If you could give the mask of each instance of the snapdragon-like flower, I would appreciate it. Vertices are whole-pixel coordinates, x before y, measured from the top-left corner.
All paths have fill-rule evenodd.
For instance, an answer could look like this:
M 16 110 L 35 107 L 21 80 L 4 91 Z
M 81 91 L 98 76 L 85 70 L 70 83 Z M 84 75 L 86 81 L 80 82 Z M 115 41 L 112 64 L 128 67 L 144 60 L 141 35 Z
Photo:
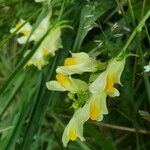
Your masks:
M 123 69 L 124 69 L 125 61 L 126 58 L 124 58 L 120 60 L 117 58 L 113 58 L 115 59 L 110 60 L 107 67 L 105 71 L 101 73 L 99 77 L 94 81 L 90 87 L 91 92 L 93 93 L 95 91 L 96 93 L 100 89 L 106 92 L 107 94 L 108 95 L 112 97 L 119 96 L 119 91 L 114 87 L 116 83 L 121 84 L 120 80 Z
M 120 82 L 121 75 L 123 71 L 125 64 L 126 57 L 125 57 L 120 60 L 117 58 L 115 58 L 111 60 L 110 61 L 108 64 L 108 66 L 106 70 L 107 73 L 106 82 L 105 90 L 108 95 L 112 97 L 119 96 L 120 94 L 118 90 L 114 87 L 116 83 L 121 85 L 121 80 Z
M 90 105 L 90 119 L 93 120 L 101 121 L 103 119 L 103 115 L 106 114 L 108 114 L 108 112 L 106 104 L 106 99 L 107 95 L 112 96 L 110 97 L 119 96 L 119 92 L 114 86 L 116 83 L 121 84 L 120 79 L 122 72 L 124 68 L 125 62 L 125 58 L 118 60 L 118 58 L 114 58 L 109 62 L 107 67 L 105 71 L 100 74 L 97 78 L 89 87 L 89 89 L 92 94 L 89 105 Z
M 120 79 L 124 68 L 126 57 L 126 56 L 123 57 L 118 57 L 114 58 L 109 61 L 105 71 L 104 71 L 98 75 L 98 76 L 88 87 L 86 83 L 81 80 L 75 79 L 73 79 L 69 76 L 67 74 L 75 74 L 81 73 L 81 69 L 76 66 L 76 71 L 70 69 L 69 71 L 63 70 L 64 69 L 63 67 L 61 72 L 58 68 L 56 77 L 57 81 L 53 81 L 47 82 L 47 88 L 51 90 L 66 91 L 73 93 L 73 94 L 69 94 L 70 99 L 73 100 L 78 103 L 79 102 L 79 107 L 77 107 L 75 112 L 72 118 L 66 127 L 64 131 L 62 139 L 64 146 L 66 146 L 70 139 L 72 142 L 78 138 L 82 141 L 84 141 L 85 140 L 83 136 L 83 124 L 89 119 L 97 121 L 101 121 L 102 120 L 104 115 L 108 114 L 108 111 L 106 101 L 107 95 L 112 96 L 110 97 L 119 96 L 119 92 L 115 87 L 115 83 L 121 84 Z M 65 63 L 66 67 L 69 66 L 78 65 L 77 60 L 73 57 L 65 59 Z M 85 91 L 86 101 L 82 96 L 80 97 L 74 98 L 74 94 L 74 93 L 78 93 L 78 91 Z M 85 68 L 86 64 L 82 69 L 83 73 Z M 81 59 L 79 59 L 79 64 L 82 63 Z M 87 69 L 86 72 L 88 72 Z M 81 102 L 82 105 L 80 105 Z M 84 64 L 84 59 L 83 61 Z
M 66 148 L 68 142 L 70 141 L 68 140 L 74 141 L 78 138 L 80 138 L 81 141 L 83 141 L 86 139 L 83 136 L 83 125 L 89 118 L 88 112 L 89 108 L 89 105 L 86 103 L 83 107 L 78 109 L 74 114 L 72 118 L 66 127 L 63 134 L 62 139 L 63 144 Z
M 47 32 L 50 25 L 50 20 L 52 12 L 51 10 L 46 17 L 44 17 L 38 26 L 33 33 L 30 38 L 30 41 L 39 41 L 46 33 Z
M 83 52 L 79 52 L 81 53 L 71 53 L 72 56 L 68 58 L 66 58 L 64 62 L 64 66 L 61 66 L 57 68 L 56 72 L 58 73 L 62 73 L 68 75 L 77 74 L 81 74 L 85 72 L 96 72 L 98 70 L 99 62 L 94 59 L 95 58 L 90 58 L 88 54 Z
M 106 104 L 106 99 L 107 95 L 105 91 L 106 81 L 106 71 L 105 71 L 99 75 L 96 80 L 92 83 L 91 84 L 89 87 L 89 89 L 91 93 L 91 95 L 89 103 L 90 107 L 89 111 L 90 119 L 92 120 L 101 121 L 103 119 L 103 115 L 106 114 L 108 114 L 108 112 Z
M 92 120 L 101 121 L 103 119 L 103 115 L 106 114 L 108 114 L 108 112 L 106 104 L 106 93 L 102 91 L 101 92 L 91 96 L 90 100 L 89 101 L 89 106 L 90 104 L 89 109 L 89 118 Z
M 26 65 L 27 66 L 33 65 L 37 67 L 39 69 L 40 69 L 45 65 L 48 63 L 48 57 L 53 57 L 55 55 L 55 51 L 59 49 L 60 48 L 62 48 L 61 37 L 61 31 L 60 27 L 52 29 L 51 29 L 47 36 L 44 39 L 37 50 L 36 51 L 34 55 L 32 57 L 28 62 Z
M 16 34 L 22 34 L 22 36 L 17 39 L 18 43 L 23 44 L 25 44 L 27 40 L 31 33 L 32 29 L 32 25 L 28 22 L 24 25 L 23 25 L 25 22 L 25 20 L 21 19 L 19 23 L 18 24 L 17 23 L 15 27 L 10 30 L 11 33 L 15 32 L 18 28 L 19 29 Z M 31 36 L 29 40 L 30 41 L 39 41 L 45 34 L 48 30 L 48 29 L 50 22 L 49 20 L 51 16 L 51 11 L 46 17 L 42 19 L 42 20 Z
M 11 33 L 15 32 L 18 28 L 19 29 L 16 34 L 20 34 L 21 32 L 22 36 L 21 36 L 17 39 L 18 43 L 23 44 L 25 43 L 29 36 L 32 30 L 32 27 L 30 23 L 28 22 L 23 26 L 22 26 L 25 22 L 25 20 L 21 19 L 19 23 L 17 23 L 15 27 L 10 30 Z
M 50 81 L 46 83 L 46 85 L 49 90 L 56 91 L 70 91 L 72 93 L 77 93 L 79 91 L 83 91 L 87 90 L 88 86 L 89 85 L 85 84 L 87 83 L 81 80 L 72 78 L 69 75 L 69 77 L 63 74 L 57 74 L 56 77 L 56 81 Z

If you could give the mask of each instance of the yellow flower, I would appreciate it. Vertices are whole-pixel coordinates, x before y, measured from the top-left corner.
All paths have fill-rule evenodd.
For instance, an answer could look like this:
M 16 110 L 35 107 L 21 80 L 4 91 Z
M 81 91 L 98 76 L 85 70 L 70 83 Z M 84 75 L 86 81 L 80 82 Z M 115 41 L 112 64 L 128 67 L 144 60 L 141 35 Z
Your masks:
M 64 66 L 61 66 L 57 68 L 56 72 L 58 73 L 62 73 L 68 75 L 77 74 L 81 74 L 85 72 L 93 72 L 97 71 L 98 67 L 98 63 L 94 58 L 90 58 L 88 54 L 83 52 L 79 52 L 81 53 L 71 53 L 72 57 L 66 58 L 64 62 Z
M 106 97 L 107 95 L 104 89 L 105 89 L 106 83 L 106 71 L 105 71 L 99 75 L 95 80 L 93 83 L 91 83 L 89 87 L 89 91 L 91 92 L 91 97 L 89 101 L 90 109 L 89 111 L 90 119 L 93 120 L 101 121 L 103 119 L 103 115 L 106 114 L 108 114 L 108 112 L 106 104 Z
M 124 69 L 125 61 L 126 58 L 124 58 L 120 60 L 117 59 L 119 58 L 115 58 L 111 60 L 109 61 L 111 62 L 109 62 L 107 67 L 105 71 L 100 74 L 92 84 L 91 83 L 90 89 L 92 93 L 95 93 L 99 91 L 104 91 L 111 97 L 119 96 L 119 92 L 115 87 L 115 85 L 116 83 L 121 84 L 120 80 L 123 69 Z
M 61 35 L 61 31 L 60 27 L 55 28 L 51 29 L 47 36 L 45 38 L 42 42 L 38 49 L 38 50 L 43 52 L 41 53 L 44 55 L 46 55 L 44 54 L 53 56 L 55 55 L 55 51 L 59 49 L 60 48 L 62 48 Z
M 42 67 L 46 65 L 47 63 L 48 65 L 48 56 L 52 56 L 51 57 L 55 55 L 55 51 L 59 49 L 60 48 L 62 48 L 61 39 L 61 30 L 59 26 L 58 28 L 52 29 L 44 39 L 34 54 L 30 60 L 30 62 L 40 70 L 42 69 Z M 27 63 L 26 66 L 29 66 Z M 31 66 L 31 63 L 30 64 Z
M 101 93 L 97 93 L 96 95 L 93 94 L 90 99 L 89 102 L 89 106 L 90 104 L 89 109 L 89 118 L 92 120 L 101 121 L 103 119 L 103 115 L 106 114 L 108 114 L 108 112 L 106 104 L 106 93 L 104 92 L 99 92 Z
M 17 23 L 15 27 L 10 30 L 11 33 L 15 32 L 18 28 L 19 29 L 16 34 L 22 33 L 21 34 L 23 35 L 17 39 L 18 43 L 23 44 L 25 43 L 29 36 L 32 30 L 32 27 L 30 23 L 28 21 L 23 27 L 22 25 L 25 23 L 25 20 L 21 19 L 19 23 Z M 20 28 L 21 26 L 22 26 L 22 28 Z
M 38 49 L 27 63 L 25 67 L 33 65 L 36 66 L 40 71 L 44 65 L 48 64 L 48 62 L 43 56 L 43 52 L 42 51 Z M 29 49 L 25 54 L 24 56 L 26 56 L 30 51 Z
M 68 142 L 70 141 L 68 140 L 74 141 L 78 138 L 80 138 L 81 141 L 83 141 L 86 139 L 83 136 L 83 125 L 89 118 L 88 112 L 89 108 L 88 109 L 89 105 L 87 104 L 86 103 L 83 107 L 78 109 L 74 114 L 72 118 L 69 122 L 64 131 L 62 138 L 63 145 L 66 147 Z
M 83 81 L 78 79 L 74 79 L 65 75 L 61 74 L 57 74 L 56 77 L 56 81 L 50 81 L 46 83 L 47 88 L 50 90 L 55 91 L 70 91 L 72 93 L 77 93 L 77 91 L 83 91 L 87 90 L 88 87 L 86 82 Z
M 16 34 L 17 34 L 21 33 L 23 35 L 21 36 L 17 39 L 18 43 L 23 44 L 25 44 L 27 40 L 31 33 L 32 29 L 32 25 L 28 22 L 23 26 L 22 26 L 25 22 L 25 20 L 21 19 L 19 23 L 17 23 L 15 27 L 10 30 L 11 33 L 15 32 L 18 28 L 19 29 Z M 51 10 L 46 17 L 42 19 L 42 20 L 39 24 L 38 26 L 33 33 L 30 38 L 29 41 L 39 41 L 45 34 L 48 30 L 50 22 L 49 20 L 51 16 Z
M 108 66 L 106 70 L 107 73 L 106 82 L 105 90 L 108 95 L 112 97 L 117 96 L 119 96 L 120 95 L 118 90 L 115 87 L 115 85 L 116 83 L 121 84 L 120 80 L 121 76 L 122 73 L 125 65 L 125 62 L 126 58 L 124 58 L 120 60 L 117 58 L 115 58 L 111 60 L 108 64 Z
M 125 58 L 118 60 L 118 58 L 114 58 L 109 62 L 107 67 L 105 71 L 101 73 L 89 87 L 89 89 L 92 94 L 92 95 L 89 101 L 90 108 L 89 111 L 90 119 L 93 120 L 101 121 L 103 119 L 103 115 L 106 114 L 108 114 L 108 112 L 106 104 L 106 96 L 108 95 L 112 97 L 117 96 L 119 96 L 119 91 L 113 86 L 117 83 L 121 84 L 120 82 L 120 78 L 123 70 L 124 68 L 125 62 Z
M 49 54 L 49 50 L 47 48 L 43 48 L 42 50 L 43 56 L 48 56 Z
M 50 20 L 52 12 L 51 10 L 47 15 L 47 16 L 42 19 L 38 26 L 33 33 L 30 38 L 30 41 L 38 41 L 45 35 L 49 28 L 50 24 Z

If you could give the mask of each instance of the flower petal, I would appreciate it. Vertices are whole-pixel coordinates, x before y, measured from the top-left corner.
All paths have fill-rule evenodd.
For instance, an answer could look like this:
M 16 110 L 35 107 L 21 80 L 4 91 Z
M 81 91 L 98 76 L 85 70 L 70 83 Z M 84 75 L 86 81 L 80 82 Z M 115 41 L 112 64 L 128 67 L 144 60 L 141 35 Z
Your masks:
M 89 109 L 89 105 L 87 104 L 85 104 L 82 108 L 78 109 L 74 114 L 72 118 L 69 122 L 64 131 L 62 138 L 63 145 L 66 147 L 68 142 L 70 141 L 68 140 L 72 140 L 73 141 L 77 139 L 77 137 L 80 138 L 81 141 L 83 141 L 86 139 L 83 136 L 83 125 L 89 118 L 89 113 L 88 115 Z
M 108 112 L 106 104 L 106 93 L 104 92 L 102 92 L 96 95 L 92 95 L 89 103 L 90 107 L 89 111 L 89 115 L 91 120 L 101 121 L 103 118 L 103 114 L 108 114 Z
M 108 93 L 107 94 L 111 97 L 117 97 L 121 94 L 119 92 L 116 88 L 113 88 L 112 92 Z
M 65 91 L 67 90 L 58 83 L 60 82 L 54 81 L 49 81 L 51 82 L 46 82 L 46 86 L 49 90 L 56 91 Z
M 51 15 L 51 11 L 40 23 L 31 36 L 31 40 L 35 41 L 39 41 L 46 33 L 48 30 L 50 24 L 50 20 L 49 22 Z
M 107 72 L 105 71 L 99 75 L 93 83 L 91 83 L 91 85 L 89 87 L 90 92 L 94 94 L 97 93 L 98 93 L 104 90 L 106 85 L 106 82 Z
M 66 58 L 64 65 L 65 66 L 58 67 L 56 71 L 58 73 L 62 73 L 68 75 L 77 74 L 81 74 L 85 72 L 93 72 L 97 71 L 98 66 L 98 62 L 94 59 L 89 57 L 90 56 L 86 53 L 82 52 L 78 53 L 71 53 L 72 55 L 72 57 Z
M 27 40 L 27 37 L 26 36 L 22 36 L 17 39 L 18 43 L 23 44 L 25 44 Z
M 75 79 L 70 77 L 71 83 L 71 84 L 74 88 L 75 89 L 77 90 L 75 91 L 86 91 L 88 88 L 88 84 L 85 82 L 79 79 Z
M 114 74 L 112 75 L 116 77 L 116 79 L 115 83 L 121 84 L 120 80 L 121 76 L 122 73 L 125 65 L 125 62 L 126 58 L 124 58 L 121 60 L 117 60 L 117 58 L 115 58 L 111 60 L 108 64 L 107 70 L 109 73 L 110 74 Z

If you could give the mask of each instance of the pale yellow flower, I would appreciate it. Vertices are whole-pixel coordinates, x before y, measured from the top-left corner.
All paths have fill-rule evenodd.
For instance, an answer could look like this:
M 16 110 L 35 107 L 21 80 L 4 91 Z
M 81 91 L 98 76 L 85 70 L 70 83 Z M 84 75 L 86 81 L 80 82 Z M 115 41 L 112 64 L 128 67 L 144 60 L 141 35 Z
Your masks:
M 115 58 L 110 61 L 106 70 L 107 73 L 106 82 L 105 90 L 108 95 L 112 97 L 118 96 L 120 95 L 119 91 L 115 88 L 115 84 L 120 84 L 121 86 L 121 80 L 120 82 L 121 75 L 123 71 L 125 64 L 125 62 L 126 58 L 124 58 L 120 60 L 117 59 L 119 58 Z
M 108 114 L 107 106 L 106 105 L 106 93 L 102 91 L 98 93 L 94 95 L 94 94 L 92 95 L 89 101 L 89 106 L 90 104 L 89 109 L 89 118 L 92 120 L 101 121 L 103 119 L 103 115 L 106 114 Z
M 89 89 L 90 93 L 91 91 L 91 96 L 89 102 L 90 107 L 89 111 L 89 115 L 91 120 L 101 121 L 103 119 L 103 115 L 106 114 L 108 114 L 108 112 L 106 104 L 106 99 L 107 95 L 105 91 L 106 81 L 106 71 L 105 71 L 99 75 L 94 82 L 90 84 Z
M 106 99 L 107 95 L 112 96 L 110 97 L 119 96 L 119 92 L 114 86 L 116 83 L 121 84 L 120 79 L 122 72 L 124 68 L 125 62 L 125 58 L 118 60 L 118 58 L 114 58 L 109 62 L 107 67 L 105 71 L 100 74 L 96 79 L 89 87 L 89 89 L 92 94 L 92 95 L 89 102 L 90 108 L 90 119 L 93 120 L 101 121 L 103 119 L 103 115 L 106 114 L 108 114 L 108 112 L 106 104 Z
M 68 140 L 74 141 L 78 138 L 82 141 L 86 140 L 85 139 L 83 136 L 83 125 L 89 118 L 88 112 L 89 108 L 88 109 L 89 105 L 87 104 L 86 103 L 83 107 L 78 109 L 74 114 L 72 118 L 66 127 L 63 134 L 62 139 L 63 144 L 66 148 L 68 142 L 70 141 Z
M 17 23 L 15 27 L 10 30 L 11 33 L 15 32 L 18 28 L 19 29 L 16 34 L 22 33 L 21 34 L 23 35 L 21 36 L 17 39 L 18 43 L 23 44 L 25 44 L 27 40 L 31 33 L 32 29 L 32 25 L 28 22 L 23 26 L 22 26 L 25 22 L 25 20 L 21 19 L 19 23 L 18 24 Z M 38 41 L 45 35 L 48 30 L 50 22 L 51 12 L 46 16 L 46 17 L 42 19 L 42 20 L 31 36 L 29 40 L 30 41 Z
M 52 29 L 44 39 L 32 57 L 26 65 L 27 66 L 29 66 L 33 64 L 35 66 L 39 69 L 41 69 L 44 65 L 48 64 L 48 56 L 51 57 L 53 57 L 55 55 L 55 51 L 59 49 L 60 48 L 62 48 L 61 37 L 61 30 L 59 27 L 57 28 Z
M 23 35 L 21 36 L 17 39 L 18 43 L 23 44 L 25 43 L 29 36 L 32 30 L 32 27 L 30 23 L 28 21 L 23 27 L 22 25 L 25 23 L 25 20 L 21 19 L 19 23 L 17 23 L 15 27 L 10 30 L 11 33 L 15 32 L 18 28 L 19 29 L 16 34 L 22 33 L 21 34 Z M 21 26 L 22 26 L 22 28 L 20 28 Z
M 70 91 L 72 93 L 77 93 L 78 91 L 87 90 L 88 86 L 89 85 L 85 84 L 87 83 L 81 80 L 72 78 L 62 74 L 57 74 L 56 77 L 56 81 L 50 81 L 46 83 L 47 88 L 50 90 L 55 91 Z
M 93 72 L 97 71 L 98 67 L 98 63 L 94 58 L 88 57 L 90 56 L 86 53 L 82 52 L 78 53 L 71 53 L 72 57 L 66 58 L 64 62 L 64 66 L 61 66 L 56 69 L 57 74 L 58 73 L 62 73 L 68 75 L 77 74 L 81 74 L 85 72 Z
M 125 61 L 126 58 L 124 58 L 120 60 L 117 58 L 113 58 L 115 59 L 110 60 L 107 67 L 105 71 L 100 74 L 100 76 L 98 76 L 96 80 L 91 84 L 90 89 L 92 93 L 95 93 L 99 91 L 100 90 L 104 91 L 111 97 L 119 96 L 119 92 L 115 87 L 115 85 L 116 83 L 121 84 L 120 80 L 123 69 L 124 69 Z
M 53 11 L 50 11 L 47 16 L 42 19 L 38 26 L 33 33 L 30 38 L 30 41 L 38 41 L 45 35 L 49 28 L 50 24 L 50 20 L 52 12 Z
M 47 36 L 45 38 L 42 42 L 38 49 L 40 49 L 45 57 L 47 55 L 50 54 L 52 56 L 54 56 L 57 49 L 58 50 L 60 48 L 62 48 L 61 35 L 61 31 L 60 27 L 55 28 L 51 29 Z

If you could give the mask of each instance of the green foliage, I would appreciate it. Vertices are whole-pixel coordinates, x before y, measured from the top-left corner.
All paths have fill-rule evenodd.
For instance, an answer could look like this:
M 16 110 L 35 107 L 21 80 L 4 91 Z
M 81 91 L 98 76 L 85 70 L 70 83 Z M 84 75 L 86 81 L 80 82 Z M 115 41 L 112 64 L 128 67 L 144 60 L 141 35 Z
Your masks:
M 83 106 L 89 96 L 88 92 L 82 92 L 75 95 L 69 95 L 70 100 L 67 99 L 66 93 L 58 92 L 52 92 L 47 89 L 45 84 L 47 81 L 55 79 L 55 74 L 56 67 L 62 65 L 65 58 L 69 56 L 69 52 L 79 52 L 84 51 L 95 57 L 103 62 L 107 62 L 111 58 L 117 55 L 121 52 L 124 54 L 124 52 L 137 55 L 139 57 L 128 57 L 126 65 L 121 80 L 123 86 L 118 87 L 121 95 L 113 99 L 108 97 L 107 103 L 109 114 L 104 117 L 103 124 L 99 123 L 94 123 L 90 121 L 85 126 L 85 143 L 78 140 L 75 142 L 70 142 L 66 149 L 76 150 L 80 149 L 87 150 L 95 150 L 99 149 L 106 150 L 124 149 L 129 150 L 135 149 L 140 150 L 145 150 L 150 148 L 150 127 L 149 123 L 150 116 L 149 112 L 150 104 L 150 92 L 149 73 L 144 72 L 143 67 L 148 64 L 150 57 L 149 51 L 150 43 L 150 26 L 149 22 L 150 10 L 150 1 L 128 0 L 119 1 L 109 0 L 49 0 L 48 3 L 36 3 L 32 0 L 0 0 L 0 92 L 0 150 L 43 150 L 64 149 L 61 141 L 63 130 L 72 116 L 74 111 L 78 107 Z M 22 18 L 34 24 L 33 31 L 37 28 L 42 19 L 52 8 L 51 27 L 50 25 L 49 30 L 56 25 L 63 25 L 67 27 L 62 29 L 62 36 L 61 36 L 63 48 L 58 50 L 53 58 L 49 58 L 49 63 L 40 70 L 32 66 L 25 69 L 24 66 L 34 54 L 41 43 L 47 35 L 47 34 L 39 41 L 34 44 L 27 41 L 25 45 L 18 44 L 16 39 L 19 36 L 14 33 L 10 34 L 10 29 Z M 31 53 L 24 58 L 24 54 L 31 48 Z M 85 80 L 88 78 L 85 73 Z

